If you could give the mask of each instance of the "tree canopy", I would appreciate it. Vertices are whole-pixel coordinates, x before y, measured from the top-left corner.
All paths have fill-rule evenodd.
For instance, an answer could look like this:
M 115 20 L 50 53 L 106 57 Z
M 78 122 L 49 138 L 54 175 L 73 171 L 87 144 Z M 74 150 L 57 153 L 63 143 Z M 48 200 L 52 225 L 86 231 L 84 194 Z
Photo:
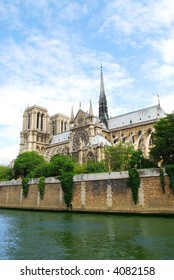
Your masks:
M 166 117 L 161 119 L 154 125 L 155 130 L 156 131 L 152 134 L 154 147 L 151 149 L 150 154 L 155 161 L 158 162 L 162 161 L 162 165 L 173 164 L 174 164 L 174 113 L 170 114 L 166 114 L 168 115 Z
M 107 165 L 106 167 L 105 161 L 98 162 L 93 160 L 89 160 L 89 161 L 86 162 L 88 163 L 80 164 L 76 163 L 75 166 L 74 172 L 75 174 L 90 173 L 98 173 L 107 172 L 108 170 Z
M 142 152 L 140 151 L 135 151 L 133 146 L 127 143 L 124 143 L 120 142 L 115 146 L 110 146 L 106 147 L 105 152 L 105 158 L 107 166 L 110 171 L 119 171 L 128 170 L 131 166 L 131 168 L 136 166 L 138 165 L 142 155 Z
M 53 156 L 50 161 L 51 175 L 52 176 L 57 176 L 62 175 L 66 173 L 70 173 L 74 171 L 74 163 L 73 159 L 65 155 L 64 155 L 57 154 Z
M 45 162 L 45 161 L 42 155 L 40 155 L 36 152 L 34 151 L 30 151 L 32 152 L 25 152 L 18 155 L 14 162 L 14 164 L 13 171 L 14 169 L 15 178 L 18 178 L 19 176 L 23 178 L 24 177 L 30 177 L 30 173 L 37 167 L 41 165 L 41 164 Z
M 4 165 L 0 165 L 0 181 L 6 181 L 11 180 L 13 176 L 13 172 L 12 168 Z
M 148 168 L 157 167 L 157 165 L 153 160 L 144 158 L 142 154 L 142 151 L 134 149 L 133 145 L 126 143 L 119 142 L 116 146 L 109 146 L 105 148 L 105 157 L 106 165 L 110 171 L 120 171 L 127 170 L 133 168 Z

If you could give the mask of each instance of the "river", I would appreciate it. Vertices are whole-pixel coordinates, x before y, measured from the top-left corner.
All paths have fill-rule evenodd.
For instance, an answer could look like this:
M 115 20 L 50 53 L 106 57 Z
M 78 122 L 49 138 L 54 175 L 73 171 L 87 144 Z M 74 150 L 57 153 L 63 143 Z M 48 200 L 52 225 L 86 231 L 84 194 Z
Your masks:
M 3 260 L 87 260 L 109 260 L 114 259 L 123 260 L 157 260 L 174 259 L 174 217 L 141 216 L 137 215 L 97 214 L 73 213 L 30 211 L 0 209 L 0 259 Z

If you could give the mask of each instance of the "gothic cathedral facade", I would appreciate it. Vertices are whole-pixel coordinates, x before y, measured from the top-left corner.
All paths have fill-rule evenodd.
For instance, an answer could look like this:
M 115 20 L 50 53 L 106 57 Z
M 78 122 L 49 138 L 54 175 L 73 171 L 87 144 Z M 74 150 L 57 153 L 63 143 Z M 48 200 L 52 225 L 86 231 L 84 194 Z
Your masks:
M 152 145 L 152 133 L 154 129 L 153 126 L 158 119 L 165 117 L 165 113 L 159 103 L 156 105 L 136 111 L 111 118 L 108 115 L 108 109 L 106 96 L 104 88 L 103 74 L 102 65 L 101 68 L 100 86 L 99 109 L 99 114 L 97 118 L 93 113 L 92 104 L 90 101 L 88 114 L 82 110 L 81 105 L 75 117 L 74 115 L 73 108 L 70 117 L 63 114 L 57 114 L 50 117 L 46 109 L 36 105 L 26 108 L 23 117 L 23 126 L 20 135 L 20 153 L 27 151 L 36 151 L 40 154 L 42 154 L 48 162 L 52 156 L 56 154 L 63 154 L 75 157 L 80 164 L 84 163 L 90 160 L 100 161 L 104 159 L 104 147 L 108 145 L 116 145 L 119 141 L 131 143 L 135 149 L 140 149 L 147 158 L 149 154 L 149 150 Z

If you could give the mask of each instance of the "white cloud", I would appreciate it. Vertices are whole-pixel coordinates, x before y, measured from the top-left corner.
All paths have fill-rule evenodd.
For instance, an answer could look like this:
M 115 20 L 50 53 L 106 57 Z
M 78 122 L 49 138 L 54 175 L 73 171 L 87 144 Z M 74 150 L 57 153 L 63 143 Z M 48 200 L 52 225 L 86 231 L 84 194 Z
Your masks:
M 174 39 L 172 36 L 171 38 L 161 39 L 162 40 L 152 42 L 152 46 L 159 52 L 160 56 L 164 62 L 165 63 L 169 63 L 167 64 L 174 63 Z
M 13 145 L 9 145 L 5 147 L 1 148 L 0 153 L 0 165 L 9 165 L 12 161 L 13 160 L 16 158 L 19 152 L 19 144 L 15 144 Z
M 125 0 L 126 1 L 119 0 L 115 1 L 110 1 L 106 7 L 106 11 L 103 16 L 104 20 L 101 30 L 103 32 L 109 29 L 113 30 L 114 29 L 120 32 L 124 32 L 125 35 L 130 35 L 136 32 L 154 33 L 158 33 L 162 31 L 161 28 L 167 29 L 174 21 L 174 2 L 170 0 L 164 0 L 156 1 L 154 0 L 145 2 L 143 1 L 137 1 Z
M 82 102 L 82 109 L 88 110 L 90 98 L 92 100 L 94 113 L 98 115 L 98 103 L 100 84 L 100 64 L 102 59 L 104 75 L 105 90 L 107 95 L 109 110 L 109 115 L 113 116 L 157 103 L 156 94 L 160 94 L 162 107 L 172 112 L 174 81 L 173 83 L 174 67 L 174 57 L 173 53 L 174 41 L 172 36 L 174 19 L 174 2 L 166 0 L 154 1 L 123 0 L 105 1 L 94 0 L 80 1 L 61 1 L 45 0 L 37 1 L 31 0 L 10 2 L 0 0 L 0 19 L 3 29 L 0 35 L 1 42 L 0 47 L 0 102 L 0 133 L 1 137 L 0 150 L 0 161 L 9 159 L 10 153 L 13 159 L 12 147 L 15 151 L 19 151 L 19 138 L 22 125 L 22 116 L 25 108 L 36 104 L 47 108 L 50 115 L 58 113 L 70 114 L 72 105 L 76 114 L 80 102 Z
M 168 114 L 172 113 L 174 110 L 173 103 L 174 105 L 174 90 L 173 92 L 167 93 L 161 92 L 163 93 L 159 94 L 160 102 L 160 104 L 164 111 Z M 153 103 L 156 104 L 157 104 L 157 96 L 154 96 L 152 100 Z

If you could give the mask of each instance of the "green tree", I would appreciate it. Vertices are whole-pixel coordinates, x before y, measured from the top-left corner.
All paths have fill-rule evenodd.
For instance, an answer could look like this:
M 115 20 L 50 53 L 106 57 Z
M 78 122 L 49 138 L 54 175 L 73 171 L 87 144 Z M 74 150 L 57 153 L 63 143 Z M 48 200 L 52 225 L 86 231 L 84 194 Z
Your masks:
M 98 162 L 91 160 L 88 161 L 88 162 L 84 164 L 80 164 L 76 163 L 75 165 L 74 172 L 76 174 L 93 173 L 99 173 L 106 172 L 108 171 L 105 161 Z
M 129 158 L 129 169 L 134 168 L 142 169 L 145 168 L 153 168 L 158 167 L 156 163 L 151 159 L 144 158 L 142 154 L 142 151 L 138 150 L 133 150 L 131 153 L 130 157 Z
M 73 159 L 65 155 L 63 155 L 57 154 L 53 156 L 50 161 L 50 175 L 53 176 L 57 176 L 62 175 L 66 173 L 73 173 L 74 171 L 74 169 L 75 163 Z
M 74 174 L 82 174 L 87 173 L 87 169 L 85 168 L 87 168 L 86 163 L 84 164 L 75 163 L 74 168 Z
M 142 168 L 142 163 L 143 159 L 142 152 L 143 151 L 131 149 L 129 154 L 128 163 L 128 168 Z
M 75 163 L 73 159 L 65 155 L 63 155 L 57 154 L 53 156 L 50 161 L 50 172 L 51 176 L 58 176 L 59 181 L 60 179 L 61 184 L 64 194 L 64 199 L 67 206 L 69 208 L 71 203 L 73 191 L 73 180 Z
M 158 162 L 162 161 L 162 165 L 170 164 L 174 164 L 174 113 L 170 114 L 169 114 L 164 118 L 160 119 L 154 126 L 155 130 L 156 131 L 152 134 L 154 147 L 151 149 L 150 154 L 155 161 Z
M 23 178 L 26 177 L 30 177 L 30 175 L 35 168 L 39 166 L 43 163 L 45 162 L 44 158 L 36 152 L 34 151 L 30 151 L 32 152 L 25 152 L 18 155 L 14 162 L 13 171 L 14 169 L 15 178 L 18 178 L 19 176 Z
M 12 168 L 9 167 L 4 165 L 0 165 L 0 181 L 7 181 L 12 179 L 13 177 L 13 172 Z
M 107 172 L 108 170 L 104 161 L 98 162 L 90 160 L 90 161 L 87 162 L 86 167 L 86 173 L 96 173 Z
M 121 171 L 129 169 L 130 161 L 132 154 L 133 156 L 133 153 L 135 158 L 135 154 L 134 147 L 133 146 L 127 143 L 123 143 L 119 142 L 116 146 L 107 146 L 105 149 L 105 160 L 108 167 L 108 170 L 113 171 Z M 135 165 L 135 162 L 132 161 L 132 165 Z
M 33 170 L 30 173 L 30 178 L 48 177 L 51 177 L 52 175 L 51 166 L 49 162 L 45 162 L 43 163 L 38 166 Z

